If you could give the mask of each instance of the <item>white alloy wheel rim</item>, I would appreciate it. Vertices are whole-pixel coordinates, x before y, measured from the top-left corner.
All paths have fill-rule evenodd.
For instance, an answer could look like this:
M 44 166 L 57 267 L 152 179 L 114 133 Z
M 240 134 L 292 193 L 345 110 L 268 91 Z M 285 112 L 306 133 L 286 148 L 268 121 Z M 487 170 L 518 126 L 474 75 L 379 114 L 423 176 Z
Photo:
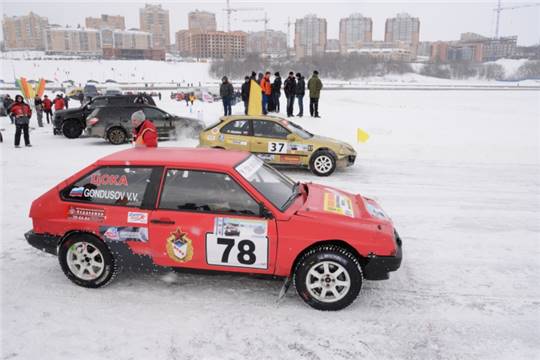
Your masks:
M 104 258 L 103 255 L 99 249 L 90 243 L 86 242 L 77 242 L 70 247 L 67 252 L 66 257 L 67 264 L 71 272 L 80 279 L 88 281 L 94 280 L 100 277 L 105 268 Z
M 329 156 L 325 155 L 321 155 L 316 158 L 314 162 L 314 165 L 317 171 L 321 173 L 326 173 L 330 171 L 332 167 L 332 160 Z
M 348 293 L 351 286 L 351 281 L 348 271 L 341 265 L 332 261 L 322 261 L 312 266 L 309 270 L 306 277 L 306 286 L 308 291 L 311 296 L 319 301 L 327 303 L 332 303 L 341 300 Z

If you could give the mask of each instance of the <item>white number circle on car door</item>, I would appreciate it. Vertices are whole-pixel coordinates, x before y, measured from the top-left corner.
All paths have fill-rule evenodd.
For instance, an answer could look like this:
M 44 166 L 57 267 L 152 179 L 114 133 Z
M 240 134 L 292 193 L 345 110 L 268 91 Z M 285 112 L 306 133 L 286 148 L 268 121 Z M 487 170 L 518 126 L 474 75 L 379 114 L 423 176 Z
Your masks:
M 288 147 L 286 142 L 268 142 L 268 153 L 273 153 L 286 154 L 288 150 Z

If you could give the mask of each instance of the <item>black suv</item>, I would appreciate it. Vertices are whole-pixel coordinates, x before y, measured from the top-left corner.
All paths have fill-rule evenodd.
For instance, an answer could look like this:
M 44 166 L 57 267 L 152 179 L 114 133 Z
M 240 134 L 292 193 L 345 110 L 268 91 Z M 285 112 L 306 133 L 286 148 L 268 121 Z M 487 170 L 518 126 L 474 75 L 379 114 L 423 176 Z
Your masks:
M 132 139 L 132 132 L 131 115 L 138 110 L 142 110 L 145 114 L 147 119 L 151 120 L 156 127 L 159 139 L 167 139 L 176 137 L 179 135 L 196 139 L 205 126 L 200 120 L 172 115 L 154 106 L 143 104 L 132 104 L 124 105 L 113 105 L 95 108 L 87 118 L 86 123 L 86 132 L 88 136 L 104 138 L 112 144 L 119 145 Z
M 96 108 L 109 105 L 123 105 L 139 103 L 153 105 L 156 104 L 151 96 L 144 94 L 135 94 L 131 95 L 121 95 L 99 96 L 92 98 L 89 102 L 78 108 L 72 108 L 64 110 L 59 110 L 54 113 L 53 124 L 53 134 L 63 134 L 68 138 L 78 138 L 82 133 L 86 126 L 86 118 Z

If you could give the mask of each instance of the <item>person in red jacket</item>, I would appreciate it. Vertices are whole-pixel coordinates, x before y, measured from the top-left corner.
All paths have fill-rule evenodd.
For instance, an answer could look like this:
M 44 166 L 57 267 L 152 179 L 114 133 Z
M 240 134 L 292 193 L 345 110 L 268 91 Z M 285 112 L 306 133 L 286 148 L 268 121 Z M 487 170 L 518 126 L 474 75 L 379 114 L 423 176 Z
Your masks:
M 44 95 L 43 104 L 43 110 L 46 115 L 47 123 L 49 124 L 52 119 L 52 103 L 50 99 L 49 99 L 47 95 Z
M 132 114 L 131 119 L 132 124 L 133 128 L 133 140 L 136 147 L 157 147 L 157 131 L 155 125 L 151 121 L 147 119 L 143 111 L 139 110 Z
M 19 148 L 21 133 L 22 131 L 24 134 L 24 140 L 27 147 L 31 147 L 29 136 L 29 121 L 32 115 L 32 112 L 30 106 L 24 102 L 23 98 L 20 94 L 15 97 L 15 102 L 9 107 L 8 112 L 14 119 L 16 127 L 15 138 L 14 144 L 16 148 Z
M 268 70 L 260 83 L 262 94 L 262 110 L 265 116 L 268 112 L 268 105 L 269 99 L 271 95 L 271 90 L 270 73 Z
M 59 93 L 53 101 L 54 111 L 63 110 L 65 106 L 64 100 L 60 94 Z

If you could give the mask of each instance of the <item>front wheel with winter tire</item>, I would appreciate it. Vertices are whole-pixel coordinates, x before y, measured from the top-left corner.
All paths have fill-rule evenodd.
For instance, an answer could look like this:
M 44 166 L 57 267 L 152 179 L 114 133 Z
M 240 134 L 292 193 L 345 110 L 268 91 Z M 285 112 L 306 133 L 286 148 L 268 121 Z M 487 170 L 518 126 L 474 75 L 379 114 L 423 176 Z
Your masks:
M 324 245 L 315 248 L 309 251 L 299 260 L 294 273 L 294 283 L 297 291 L 301 298 L 309 305 L 314 308 L 319 310 L 330 311 L 340 310 L 350 305 L 357 297 L 360 291 L 362 283 L 362 271 L 357 258 L 349 251 L 340 247 L 332 245 Z
M 327 150 L 319 150 L 311 157 L 309 165 L 310 165 L 310 169 L 315 175 L 320 176 L 328 176 L 332 174 L 335 170 L 337 164 L 335 155 L 331 152 Z
M 115 145 L 119 145 L 125 143 L 127 140 L 127 135 L 123 128 L 117 127 L 114 128 L 110 129 L 107 133 L 107 138 L 110 143 Z
M 68 278 L 77 285 L 89 288 L 96 288 L 101 287 L 109 283 L 114 277 L 118 270 L 117 264 L 111 252 L 105 243 L 90 234 L 74 234 L 64 241 L 60 247 L 58 254 L 60 265 L 63 271 Z

